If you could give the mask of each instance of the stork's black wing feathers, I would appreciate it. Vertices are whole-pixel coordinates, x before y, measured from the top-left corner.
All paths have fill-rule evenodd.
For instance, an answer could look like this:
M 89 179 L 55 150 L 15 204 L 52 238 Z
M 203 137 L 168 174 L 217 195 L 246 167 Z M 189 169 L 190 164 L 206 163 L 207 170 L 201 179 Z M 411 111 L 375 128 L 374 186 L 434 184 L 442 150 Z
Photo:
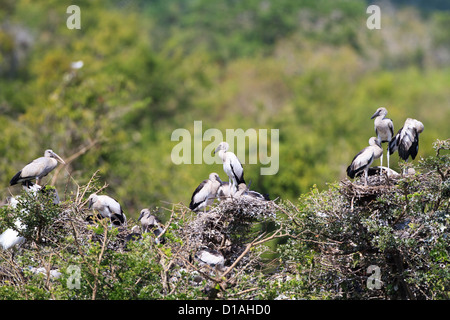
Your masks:
M 244 172 L 242 172 L 242 176 L 240 177 L 236 174 L 232 164 L 230 162 L 230 166 L 232 170 L 234 176 L 236 180 L 238 185 L 241 183 L 242 183 L 246 184 L 244 178 Z M 243 169 L 242 164 L 239 164 L 241 165 L 241 169 L 242 167 Z
M 201 190 L 208 181 L 209 180 L 203 180 L 195 190 L 192 195 L 191 200 L 189 207 L 192 211 L 193 210 L 198 207 L 201 202 L 194 202 L 194 198 L 197 193 Z
M 19 182 L 21 173 L 23 172 L 21 171 L 20 171 L 11 179 L 10 184 L 11 186 L 17 184 Z

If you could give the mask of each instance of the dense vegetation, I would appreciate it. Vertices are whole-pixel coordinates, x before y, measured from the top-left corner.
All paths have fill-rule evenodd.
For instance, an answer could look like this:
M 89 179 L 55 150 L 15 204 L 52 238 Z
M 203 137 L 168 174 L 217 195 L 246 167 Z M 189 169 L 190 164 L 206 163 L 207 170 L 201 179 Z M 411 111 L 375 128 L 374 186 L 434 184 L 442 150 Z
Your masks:
M 225 135 L 226 129 L 279 129 L 279 171 L 274 175 L 260 175 L 261 159 L 254 165 L 243 159 L 245 176 L 251 188 L 270 195 L 278 208 L 273 221 L 250 221 L 249 242 L 262 225 L 272 230 L 256 241 L 256 247 L 268 244 L 282 261 L 271 269 L 273 276 L 264 270 L 252 279 L 241 269 L 258 268 L 260 251 L 230 272 L 233 281 L 223 284 L 209 278 L 208 283 L 221 298 L 276 298 L 283 293 L 289 298 L 448 298 L 448 237 L 439 229 L 448 230 L 448 170 L 439 172 L 432 162 L 440 160 L 432 146 L 435 141 L 448 139 L 450 112 L 450 9 L 444 1 L 415 1 L 415 7 L 402 0 L 381 3 L 381 30 L 369 30 L 366 26 L 368 0 L 257 0 L 235 1 L 136 0 L 76 1 L 81 10 L 81 30 L 66 27 L 68 1 L 0 0 L 0 166 L 1 198 L 23 194 L 20 186 L 8 187 L 9 180 L 22 166 L 51 148 L 68 162 L 51 173 L 45 180 L 57 189 L 63 204 L 46 210 L 44 226 L 56 219 L 65 233 L 50 235 L 55 242 L 52 247 L 35 234 L 26 235 L 30 239 L 16 258 L 2 250 L 1 262 L 13 279 L 0 289 L 6 298 L 194 298 L 207 295 L 200 287 L 193 287 L 188 274 L 173 288 L 169 281 L 176 252 L 187 250 L 184 236 L 177 228 L 189 222 L 185 208 L 195 187 L 213 171 L 225 179 L 221 164 L 173 164 L 170 155 L 177 142 L 170 139 L 175 129 L 185 128 L 193 135 L 194 121 L 202 121 L 202 129 L 218 128 Z M 420 139 L 418 162 L 421 175 L 402 179 L 370 201 L 346 199 L 347 187 L 332 182 L 344 179 L 346 166 L 374 133 L 371 115 L 379 106 L 386 106 L 397 131 L 407 117 L 419 119 L 426 127 Z M 150 237 L 126 252 L 101 249 L 109 243 L 123 243 L 119 230 L 63 223 L 67 217 L 84 218 L 87 193 L 105 187 L 102 191 L 119 200 L 131 222 L 142 208 L 149 207 L 168 225 L 166 246 L 156 246 Z M 57 283 L 32 277 L 20 270 L 40 264 L 66 270 L 68 266 L 82 264 L 90 285 L 77 292 L 63 287 L 68 275 Z M 368 265 L 380 266 L 383 284 L 381 291 L 364 289 Z M 404 207 L 414 236 L 402 238 L 395 226 L 405 220 Z M 13 224 L 6 206 L 0 221 L 0 231 Z M 93 239 L 82 238 L 86 247 L 76 241 L 77 230 L 83 235 L 97 234 Z M 394 153 L 390 166 L 399 171 L 402 163 Z M 36 213 L 42 206 L 25 202 L 28 209 Z M 83 68 L 73 69 L 70 63 L 83 61 Z M 360 231 L 354 238 L 348 235 L 357 226 Z M 270 241 L 274 230 L 280 230 L 276 240 Z M 403 270 L 399 269 L 398 259 L 404 259 Z
M 0 212 L 1 228 L 15 228 L 26 240 L 21 246 L 0 252 L 0 297 L 7 299 L 289 299 L 450 299 L 450 240 L 448 233 L 450 222 L 450 140 L 435 142 L 436 155 L 419 162 L 414 175 L 391 179 L 378 175 L 372 177 L 368 186 L 346 180 L 323 191 L 314 189 L 294 203 L 287 201 L 248 202 L 243 200 L 224 201 L 214 206 L 209 213 L 192 214 L 184 205 L 170 208 L 170 217 L 157 241 L 154 233 L 143 233 L 140 238 L 128 239 L 136 222 L 130 218 L 127 226 L 111 228 L 107 219 L 87 223 L 90 212 L 85 205 L 87 194 L 101 188 L 94 177 L 88 185 L 80 187 L 74 199 L 54 205 L 52 193 L 24 193 L 15 206 L 3 206 Z M 225 263 L 213 267 L 201 262 L 197 253 L 205 247 L 220 251 L 225 259 Z M 26 225 L 24 230 L 13 226 L 18 218 Z M 282 242 L 274 248 L 270 243 L 281 238 Z

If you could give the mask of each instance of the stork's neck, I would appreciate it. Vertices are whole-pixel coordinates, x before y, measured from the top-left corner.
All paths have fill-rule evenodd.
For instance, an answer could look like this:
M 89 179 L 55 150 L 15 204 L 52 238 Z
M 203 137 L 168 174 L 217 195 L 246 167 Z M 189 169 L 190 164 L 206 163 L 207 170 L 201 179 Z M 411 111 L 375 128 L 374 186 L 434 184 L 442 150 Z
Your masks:
M 224 163 L 226 160 L 226 151 L 222 150 L 219 150 L 218 154 L 219 156 L 222 160 Z

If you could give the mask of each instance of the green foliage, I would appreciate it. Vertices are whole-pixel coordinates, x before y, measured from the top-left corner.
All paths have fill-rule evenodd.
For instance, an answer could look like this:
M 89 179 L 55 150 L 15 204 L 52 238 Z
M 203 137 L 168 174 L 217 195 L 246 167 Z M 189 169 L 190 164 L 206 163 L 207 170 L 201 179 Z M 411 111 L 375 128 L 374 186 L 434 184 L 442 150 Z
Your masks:
M 450 244 L 447 231 L 450 221 L 448 182 L 450 178 L 449 140 L 435 142 L 436 155 L 421 161 L 419 167 L 422 172 L 401 178 L 392 185 L 386 182 L 365 188 L 344 184 L 331 186 L 329 190 L 321 192 L 315 189 L 301 198 L 299 204 L 291 209 L 292 230 L 293 238 L 279 248 L 281 255 L 285 261 L 285 269 L 303 285 L 306 274 L 314 288 L 306 293 L 313 299 L 319 290 L 321 296 L 336 299 L 449 299 L 450 285 L 448 274 L 450 259 Z M 370 275 L 369 266 L 376 266 L 380 271 L 381 286 L 375 289 L 368 284 Z M 375 177 L 375 182 L 381 177 Z

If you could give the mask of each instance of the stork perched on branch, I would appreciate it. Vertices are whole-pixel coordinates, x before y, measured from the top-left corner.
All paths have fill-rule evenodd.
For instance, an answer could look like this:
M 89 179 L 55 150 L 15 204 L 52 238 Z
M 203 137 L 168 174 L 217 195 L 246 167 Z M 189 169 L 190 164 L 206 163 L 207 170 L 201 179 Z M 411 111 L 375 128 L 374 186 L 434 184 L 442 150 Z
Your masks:
M 140 215 L 138 219 L 141 223 L 142 231 L 143 233 L 153 231 L 153 233 L 156 237 L 156 240 L 155 240 L 157 244 L 165 242 L 164 238 L 160 239 L 159 239 L 161 234 L 163 233 L 163 228 L 161 227 L 161 223 L 160 221 L 156 216 L 152 215 L 149 209 L 146 208 L 141 210 Z
M 64 160 L 54 152 L 49 149 L 44 152 L 44 157 L 37 158 L 28 164 L 13 177 L 10 182 L 10 186 L 20 183 L 24 184 L 28 186 L 33 183 L 30 181 L 36 179 L 36 184 L 41 185 L 42 178 L 49 174 L 52 170 L 56 168 L 58 162 L 65 164 Z

